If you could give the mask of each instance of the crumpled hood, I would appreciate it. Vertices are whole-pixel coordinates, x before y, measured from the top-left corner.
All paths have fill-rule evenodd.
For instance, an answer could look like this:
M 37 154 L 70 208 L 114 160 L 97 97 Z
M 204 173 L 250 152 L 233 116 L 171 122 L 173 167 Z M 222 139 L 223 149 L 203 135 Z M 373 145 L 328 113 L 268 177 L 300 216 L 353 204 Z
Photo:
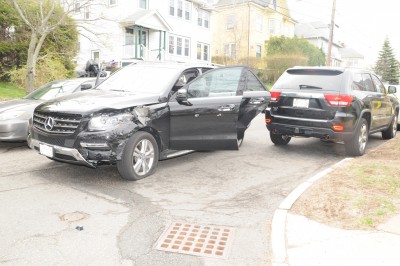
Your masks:
M 9 100 L 2 102 L 0 102 L 0 114 L 1 112 L 10 111 L 28 111 L 32 110 L 38 105 L 43 102 L 43 101 L 28 99 L 15 99 L 13 100 Z
M 122 109 L 135 106 L 159 103 L 159 95 L 142 93 L 138 94 L 123 92 L 98 90 L 94 89 L 57 98 L 46 102 L 37 107 L 36 111 L 72 113 L 81 114 L 87 114 L 106 109 Z

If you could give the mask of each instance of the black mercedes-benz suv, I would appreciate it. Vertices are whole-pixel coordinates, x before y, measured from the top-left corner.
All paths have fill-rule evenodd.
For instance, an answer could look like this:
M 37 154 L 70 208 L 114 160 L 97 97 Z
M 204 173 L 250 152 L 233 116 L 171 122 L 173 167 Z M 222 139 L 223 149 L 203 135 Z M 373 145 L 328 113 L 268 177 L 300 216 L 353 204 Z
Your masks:
M 35 109 L 28 139 L 29 146 L 51 159 L 94 167 L 100 164 L 116 164 L 119 172 L 123 178 L 133 180 L 141 179 L 153 173 L 159 160 L 173 157 L 195 150 L 237 150 L 243 140 L 245 131 L 254 117 L 266 108 L 270 95 L 262 83 L 248 68 L 239 66 L 213 69 L 209 66 L 168 63 L 140 62 L 126 67 L 111 76 L 97 87 L 74 95 L 58 98 L 40 105 Z
M 397 130 L 397 119 L 399 112 L 399 103 L 394 97 L 390 97 L 386 93 L 385 87 L 376 75 L 370 71 L 357 69 L 345 68 L 310 67 L 297 67 L 286 70 L 271 89 L 271 100 L 265 115 L 266 125 L 270 132 L 270 138 L 275 145 L 287 145 L 293 136 L 312 137 L 334 141 L 344 141 L 346 153 L 351 156 L 360 156 L 364 154 L 370 133 L 382 132 L 383 139 L 389 139 L 395 137 Z M 388 93 L 395 93 L 392 88 Z

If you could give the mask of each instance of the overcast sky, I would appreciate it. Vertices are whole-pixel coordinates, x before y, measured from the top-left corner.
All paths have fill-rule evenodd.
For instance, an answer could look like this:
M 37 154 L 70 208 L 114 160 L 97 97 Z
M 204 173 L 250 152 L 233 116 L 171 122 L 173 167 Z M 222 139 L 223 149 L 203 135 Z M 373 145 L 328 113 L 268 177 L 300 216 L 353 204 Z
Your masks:
M 367 0 L 336 0 L 336 10 L 335 23 L 340 27 L 335 29 L 335 34 L 340 41 L 364 55 L 367 65 L 374 65 L 377 59 L 379 52 L 382 48 L 385 38 L 388 37 L 397 59 L 400 60 L 400 0 L 381 0 L 377 1 Z M 321 21 L 330 23 L 333 0 L 287 0 L 292 17 L 300 21 Z

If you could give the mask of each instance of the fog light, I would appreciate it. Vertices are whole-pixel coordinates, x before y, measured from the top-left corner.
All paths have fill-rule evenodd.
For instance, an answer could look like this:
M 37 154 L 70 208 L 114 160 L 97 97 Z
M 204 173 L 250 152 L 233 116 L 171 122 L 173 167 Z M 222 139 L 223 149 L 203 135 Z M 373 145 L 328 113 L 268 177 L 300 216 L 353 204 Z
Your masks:
M 80 142 L 81 147 L 86 148 L 96 148 L 100 149 L 105 148 L 109 148 L 108 144 L 106 143 L 92 143 Z

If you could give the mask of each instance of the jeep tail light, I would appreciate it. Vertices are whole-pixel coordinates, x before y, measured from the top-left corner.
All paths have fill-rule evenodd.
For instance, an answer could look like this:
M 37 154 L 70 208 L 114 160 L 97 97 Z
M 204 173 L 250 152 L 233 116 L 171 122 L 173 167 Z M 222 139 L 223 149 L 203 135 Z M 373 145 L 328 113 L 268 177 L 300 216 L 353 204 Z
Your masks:
M 325 99 L 326 99 L 329 104 L 329 105 L 334 106 L 343 107 L 350 106 L 351 103 L 353 99 L 353 96 L 349 95 L 330 94 L 324 94 Z
M 271 97 L 270 102 L 278 102 L 281 92 L 275 91 L 270 91 Z

